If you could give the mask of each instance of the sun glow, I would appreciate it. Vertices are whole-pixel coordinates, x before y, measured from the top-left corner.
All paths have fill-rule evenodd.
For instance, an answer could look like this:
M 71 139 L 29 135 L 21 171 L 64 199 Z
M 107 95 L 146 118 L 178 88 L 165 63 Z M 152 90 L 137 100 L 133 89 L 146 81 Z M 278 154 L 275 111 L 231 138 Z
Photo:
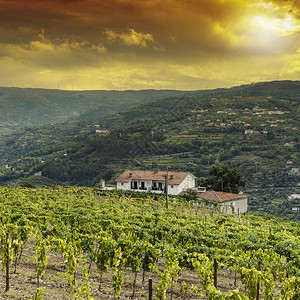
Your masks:
M 165 89 L 200 89 L 204 87 L 230 86 L 255 81 L 265 81 L 273 79 L 284 79 L 299 80 L 300 62 L 300 0 L 151 0 L 146 1 L 132 0 L 64 0 L 43 0 L 15 1 L 0 0 L 0 86 L 11 86 L 56 88 L 59 81 L 60 88 L 71 89 L 73 82 L 75 89 Z
M 267 17 L 261 16 L 256 16 L 252 18 L 250 23 L 255 26 L 259 27 L 262 29 L 268 29 L 273 31 L 278 32 L 282 35 L 288 35 L 300 29 L 300 25 L 291 17 L 289 16 L 284 19 L 272 19 Z

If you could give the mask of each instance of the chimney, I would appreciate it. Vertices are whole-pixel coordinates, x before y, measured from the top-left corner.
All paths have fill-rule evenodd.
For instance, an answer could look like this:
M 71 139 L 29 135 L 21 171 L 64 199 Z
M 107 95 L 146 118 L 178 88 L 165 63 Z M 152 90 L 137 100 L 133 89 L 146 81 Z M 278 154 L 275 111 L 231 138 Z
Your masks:
M 105 188 L 105 179 L 101 179 L 100 182 L 99 186 L 100 184 L 100 188 Z
M 153 172 L 158 173 L 159 171 L 159 169 L 155 169 L 155 171 Z

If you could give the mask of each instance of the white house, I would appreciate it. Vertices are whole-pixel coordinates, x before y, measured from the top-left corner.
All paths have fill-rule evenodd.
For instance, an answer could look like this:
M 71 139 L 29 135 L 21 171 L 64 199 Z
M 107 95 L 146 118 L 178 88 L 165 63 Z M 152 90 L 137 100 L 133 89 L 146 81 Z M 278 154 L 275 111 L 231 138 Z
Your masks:
M 130 170 L 126 170 L 115 180 L 117 183 L 117 189 L 125 190 L 140 191 L 145 191 L 152 192 L 161 193 L 165 192 L 166 181 L 168 188 L 168 193 L 172 195 L 177 195 L 183 191 L 188 189 L 195 188 L 196 182 L 196 177 L 188 172 L 158 171 Z
M 203 190 L 197 191 L 197 195 L 200 199 L 212 201 L 221 204 L 221 211 L 224 212 L 232 213 L 232 208 L 234 211 L 234 213 L 246 213 L 247 211 L 248 196 L 243 194 L 236 194 L 223 192 L 213 191 L 206 191 L 206 189 L 201 189 Z

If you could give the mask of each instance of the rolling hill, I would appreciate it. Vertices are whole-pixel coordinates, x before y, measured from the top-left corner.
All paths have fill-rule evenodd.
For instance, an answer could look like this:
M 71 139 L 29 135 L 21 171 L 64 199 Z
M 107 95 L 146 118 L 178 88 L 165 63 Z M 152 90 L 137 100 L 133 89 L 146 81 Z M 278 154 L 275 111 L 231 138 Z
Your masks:
M 190 171 L 200 178 L 208 177 L 210 166 L 224 164 L 238 169 L 247 181 L 246 190 L 251 196 L 249 205 L 251 209 L 278 214 L 290 215 L 300 220 L 299 216 L 285 209 L 285 200 L 290 193 L 299 193 L 300 172 L 299 147 L 300 81 L 279 81 L 254 84 L 231 88 L 188 93 L 178 96 L 171 96 L 149 103 L 136 106 L 128 110 L 90 122 L 71 122 L 23 129 L 9 136 L 1 137 L 0 144 L 2 169 L 0 175 L 1 184 L 10 184 L 20 178 L 28 177 L 38 171 L 42 171 L 44 175 L 66 185 L 96 185 L 102 177 L 111 182 L 122 171 L 127 168 L 151 169 L 156 168 L 165 169 L 168 165 L 173 170 Z M 98 134 L 97 128 L 110 130 L 109 134 Z
M 93 120 L 122 111 L 139 104 L 173 95 L 180 95 L 184 93 L 183 91 L 172 91 L 164 90 L 158 91 L 154 90 L 134 91 L 67 91 L 59 90 L 37 89 L 12 88 L 0 87 L 0 135 L 13 133 L 15 131 L 25 127 L 30 127 L 72 120 L 89 121 Z

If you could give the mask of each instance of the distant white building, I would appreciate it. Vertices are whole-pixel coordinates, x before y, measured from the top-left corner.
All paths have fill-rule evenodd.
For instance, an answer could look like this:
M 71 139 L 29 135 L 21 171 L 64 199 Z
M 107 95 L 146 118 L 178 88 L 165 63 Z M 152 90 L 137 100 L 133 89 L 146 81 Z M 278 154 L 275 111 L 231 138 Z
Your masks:
M 96 129 L 95 132 L 101 134 L 108 134 L 109 132 L 109 130 L 105 129 Z
M 291 201 L 296 199 L 300 199 L 300 194 L 290 194 L 292 195 L 288 196 L 288 200 Z
M 140 191 L 145 191 L 152 192 L 161 193 L 165 192 L 166 182 L 168 186 L 168 193 L 172 195 L 177 195 L 183 191 L 188 189 L 195 188 L 196 184 L 196 177 L 188 172 L 158 171 L 130 170 L 126 170 L 115 180 L 117 183 L 117 189 L 123 190 Z
M 42 177 L 42 171 L 40 171 L 36 173 L 35 172 L 33 176 L 40 177 Z
M 292 211 L 292 212 L 297 213 L 300 211 L 300 194 L 290 194 L 292 195 L 288 196 L 288 201 L 290 202 L 289 207 Z

